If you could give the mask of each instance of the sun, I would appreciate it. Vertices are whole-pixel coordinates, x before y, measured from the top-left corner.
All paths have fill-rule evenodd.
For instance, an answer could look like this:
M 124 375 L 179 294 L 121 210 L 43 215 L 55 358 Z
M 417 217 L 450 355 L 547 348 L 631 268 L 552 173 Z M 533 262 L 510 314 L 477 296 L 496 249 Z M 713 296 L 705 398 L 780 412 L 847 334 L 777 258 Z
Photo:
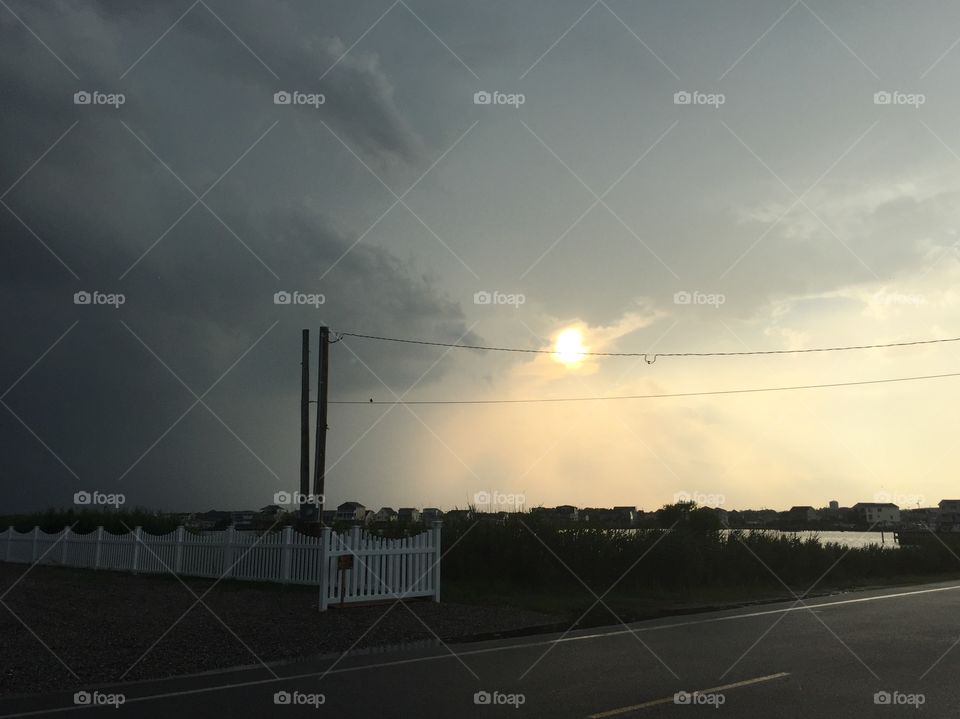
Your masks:
M 574 365 L 580 362 L 584 358 L 586 349 L 583 345 L 582 340 L 582 335 L 579 329 L 572 328 L 561 331 L 556 340 L 555 353 L 555 358 L 562 363 L 569 365 Z

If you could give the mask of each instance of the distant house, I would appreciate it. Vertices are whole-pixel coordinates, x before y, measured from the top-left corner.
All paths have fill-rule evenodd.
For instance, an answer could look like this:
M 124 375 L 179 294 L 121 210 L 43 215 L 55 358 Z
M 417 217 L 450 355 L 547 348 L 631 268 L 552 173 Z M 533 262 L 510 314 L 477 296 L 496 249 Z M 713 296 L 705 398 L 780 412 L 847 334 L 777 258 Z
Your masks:
M 901 509 L 901 522 L 906 525 L 933 530 L 937 528 L 940 520 L 940 510 L 936 507 L 925 507 L 927 508 Z
M 852 508 L 858 519 L 862 522 L 872 526 L 877 526 L 884 527 L 899 524 L 901 520 L 900 510 L 897 505 L 890 503 L 857 503 Z
M 439 508 L 429 507 L 422 510 L 421 517 L 422 521 L 428 525 L 433 522 L 442 520 L 443 516 L 443 513 Z
M 554 518 L 561 520 L 574 522 L 578 521 L 579 513 L 577 507 L 570 505 L 559 505 L 553 510 Z
M 450 522 L 463 521 L 468 521 L 473 519 L 473 512 L 468 509 L 455 509 L 447 511 L 444 516 L 446 521 Z
M 211 510 L 195 515 L 196 526 L 202 530 L 225 530 L 231 523 L 231 513 L 226 511 Z
M 807 522 L 819 520 L 819 515 L 813 507 L 804 505 L 806 506 L 793 506 L 787 513 L 786 519 L 789 521 L 798 521 Z
M 347 501 L 338 506 L 334 522 L 363 523 L 366 515 L 366 507 L 359 502 Z
M 378 511 L 376 512 L 375 521 L 379 523 L 385 523 L 396 522 L 399 514 L 393 509 L 389 507 L 383 507 Z
M 328 526 L 332 525 L 336 520 L 338 512 L 337 510 L 324 510 L 322 514 L 322 523 Z
M 618 520 L 622 523 L 632 525 L 636 523 L 637 519 L 637 511 L 636 506 L 614 506 L 613 510 Z
M 960 499 L 944 499 L 939 502 L 939 516 L 937 522 L 937 527 L 939 531 L 957 531 L 960 527 Z
M 416 508 L 406 507 L 401 507 L 398 511 L 398 520 L 400 523 L 409 524 L 420 522 L 420 512 Z
M 376 513 L 372 510 L 366 509 L 364 516 L 363 523 L 365 526 L 369 526 L 375 523 L 376 519 Z

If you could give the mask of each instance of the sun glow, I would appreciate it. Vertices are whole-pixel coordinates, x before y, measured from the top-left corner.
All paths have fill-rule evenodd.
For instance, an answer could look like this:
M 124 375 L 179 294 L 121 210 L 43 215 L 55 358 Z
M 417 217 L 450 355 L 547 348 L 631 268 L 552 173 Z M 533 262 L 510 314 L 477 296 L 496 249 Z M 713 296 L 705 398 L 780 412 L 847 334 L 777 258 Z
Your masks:
M 562 363 L 569 365 L 574 365 L 580 362 L 584 358 L 586 349 L 582 343 L 582 335 L 579 329 L 574 328 L 570 328 L 563 331 L 558 335 L 555 348 L 555 358 Z

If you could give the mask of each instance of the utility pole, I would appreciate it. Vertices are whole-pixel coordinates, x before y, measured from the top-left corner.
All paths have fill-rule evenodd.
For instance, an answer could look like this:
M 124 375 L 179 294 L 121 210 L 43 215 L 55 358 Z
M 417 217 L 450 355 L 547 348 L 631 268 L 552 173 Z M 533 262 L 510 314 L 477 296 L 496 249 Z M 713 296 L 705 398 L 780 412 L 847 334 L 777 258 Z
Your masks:
M 310 512 L 310 506 L 306 501 L 310 488 L 309 445 L 309 329 L 302 329 L 301 395 L 300 407 L 301 411 L 300 432 L 301 437 L 300 458 L 300 505 L 299 512 L 301 521 L 308 521 Z
M 325 458 L 327 423 L 329 356 L 330 345 L 329 338 L 329 328 L 323 325 L 319 330 L 318 400 L 316 427 L 314 481 L 313 493 L 318 506 L 319 515 L 318 520 L 322 522 L 325 499 Z

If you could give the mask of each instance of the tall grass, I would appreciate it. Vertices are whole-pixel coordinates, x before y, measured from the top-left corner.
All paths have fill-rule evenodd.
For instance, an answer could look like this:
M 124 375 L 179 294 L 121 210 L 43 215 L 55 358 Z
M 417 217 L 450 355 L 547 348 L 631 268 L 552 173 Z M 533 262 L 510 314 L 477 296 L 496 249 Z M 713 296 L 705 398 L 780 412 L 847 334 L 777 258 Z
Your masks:
M 803 538 L 770 532 L 706 531 L 682 527 L 669 531 L 655 529 L 630 531 L 557 527 L 523 521 L 499 525 L 490 523 L 464 524 L 444 527 L 444 548 L 450 548 L 442 563 L 443 579 L 466 584 L 517 590 L 548 590 L 580 585 L 577 578 L 596 590 L 602 590 L 617 582 L 618 593 L 685 593 L 704 588 L 739 587 L 808 588 L 815 583 L 821 588 L 895 577 L 923 576 L 945 572 L 960 572 L 960 559 L 941 545 L 897 548 L 874 546 L 851 548 L 812 537 Z

